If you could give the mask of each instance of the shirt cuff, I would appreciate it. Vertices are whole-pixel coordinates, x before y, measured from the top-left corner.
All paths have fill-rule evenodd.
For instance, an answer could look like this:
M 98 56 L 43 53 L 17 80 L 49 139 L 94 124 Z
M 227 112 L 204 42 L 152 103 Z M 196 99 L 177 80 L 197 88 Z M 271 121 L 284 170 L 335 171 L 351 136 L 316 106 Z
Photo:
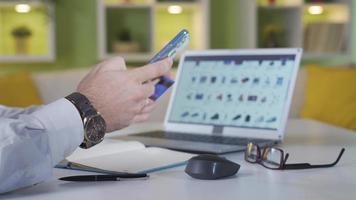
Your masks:
M 83 141 L 84 136 L 84 132 L 83 123 L 79 113 L 75 106 L 68 100 L 63 98 L 42 107 L 38 110 L 31 114 L 36 117 L 42 123 L 45 128 L 48 135 L 49 143 L 49 147 L 52 159 L 52 166 L 57 164 L 72 153 Z

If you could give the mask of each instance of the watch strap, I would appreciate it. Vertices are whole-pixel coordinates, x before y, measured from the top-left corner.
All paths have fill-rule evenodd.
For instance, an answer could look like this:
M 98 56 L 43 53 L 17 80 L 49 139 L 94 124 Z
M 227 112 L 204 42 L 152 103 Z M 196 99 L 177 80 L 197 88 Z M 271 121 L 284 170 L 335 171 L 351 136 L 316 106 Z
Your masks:
M 66 97 L 65 98 L 71 102 L 77 109 L 82 119 L 83 124 L 84 128 L 84 139 L 82 143 L 80 145 L 81 148 L 89 148 L 101 142 L 104 136 L 106 129 L 105 121 L 102 117 L 92 105 L 87 97 L 82 94 L 78 92 L 74 92 Z M 98 121 L 98 124 L 100 121 L 103 125 L 101 129 L 96 129 L 97 133 L 99 134 L 103 134 L 101 139 L 97 141 L 91 141 L 87 139 L 88 133 L 87 128 L 93 128 L 88 124 L 91 119 L 94 117 L 96 117 Z
M 84 118 L 91 114 L 95 114 L 93 112 L 97 113 L 96 109 L 94 108 L 87 97 L 82 94 L 78 92 L 74 92 L 66 97 L 65 98 L 71 102 L 77 109 L 78 110 L 83 121 L 84 124 Z

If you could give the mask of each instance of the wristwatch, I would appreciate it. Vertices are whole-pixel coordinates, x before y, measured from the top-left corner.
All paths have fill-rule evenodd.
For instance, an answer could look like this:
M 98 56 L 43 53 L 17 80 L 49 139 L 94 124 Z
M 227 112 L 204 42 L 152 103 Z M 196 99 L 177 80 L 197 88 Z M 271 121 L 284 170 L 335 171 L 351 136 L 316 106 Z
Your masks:
M 71 102 L 76 107 L 79 112 L 83 122 L 84 128 L 84 139 L 80 146 L 82 148 L 86 149 L 91 147 L 99 143 L 103 140 L 106 130 L 106 124 L 104 119 L 100 114 L 93 106 L 87 98 L 82 94 L 78 92 L 74 92 L 66 97 L 65 98 Z

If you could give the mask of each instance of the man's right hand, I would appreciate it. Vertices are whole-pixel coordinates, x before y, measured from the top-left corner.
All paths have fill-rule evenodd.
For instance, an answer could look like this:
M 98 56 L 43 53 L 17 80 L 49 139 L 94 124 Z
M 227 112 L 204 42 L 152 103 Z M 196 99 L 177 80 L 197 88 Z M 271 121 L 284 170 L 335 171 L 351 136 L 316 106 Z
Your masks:
M 146 121 L 154 107 L 155 103 L 148 98 L 154 94 L 154 82 L 150 81 L 168 73 L 171 68 L 173 62 L 171 58 L 167 58 L 161 61 L 130 70 L 126 70 L 126 66 L 124 61 L 121 57 L 116 57 L 98 64 L 78 85 L 77 91 L 86 96 L 92 104 L 104 118 L 107 125 L 107 132 L 109 132 L 123 128 L 134 122 Z

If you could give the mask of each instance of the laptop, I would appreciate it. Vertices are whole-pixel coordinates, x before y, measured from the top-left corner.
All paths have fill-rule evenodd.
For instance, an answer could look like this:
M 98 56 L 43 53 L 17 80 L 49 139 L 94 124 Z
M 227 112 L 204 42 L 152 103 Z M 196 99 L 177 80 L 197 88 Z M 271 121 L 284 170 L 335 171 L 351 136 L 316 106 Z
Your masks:
M 263 146 L 282 142 L 283 138 L 298 70 L 303 49 L 297 48 L 281 48 L 277 49 L 216 50 L 196 51 L 187 51 L 181 56 L 176 79 L 164 121 L 164 130 L 148 131 L 120 137 L 118 139 L 139 141 L 148 146 L 155 146 L 196 153 L 210 153 L 219 154 L 246 150 L 245 149 L 248 142 L 253 142 Z

